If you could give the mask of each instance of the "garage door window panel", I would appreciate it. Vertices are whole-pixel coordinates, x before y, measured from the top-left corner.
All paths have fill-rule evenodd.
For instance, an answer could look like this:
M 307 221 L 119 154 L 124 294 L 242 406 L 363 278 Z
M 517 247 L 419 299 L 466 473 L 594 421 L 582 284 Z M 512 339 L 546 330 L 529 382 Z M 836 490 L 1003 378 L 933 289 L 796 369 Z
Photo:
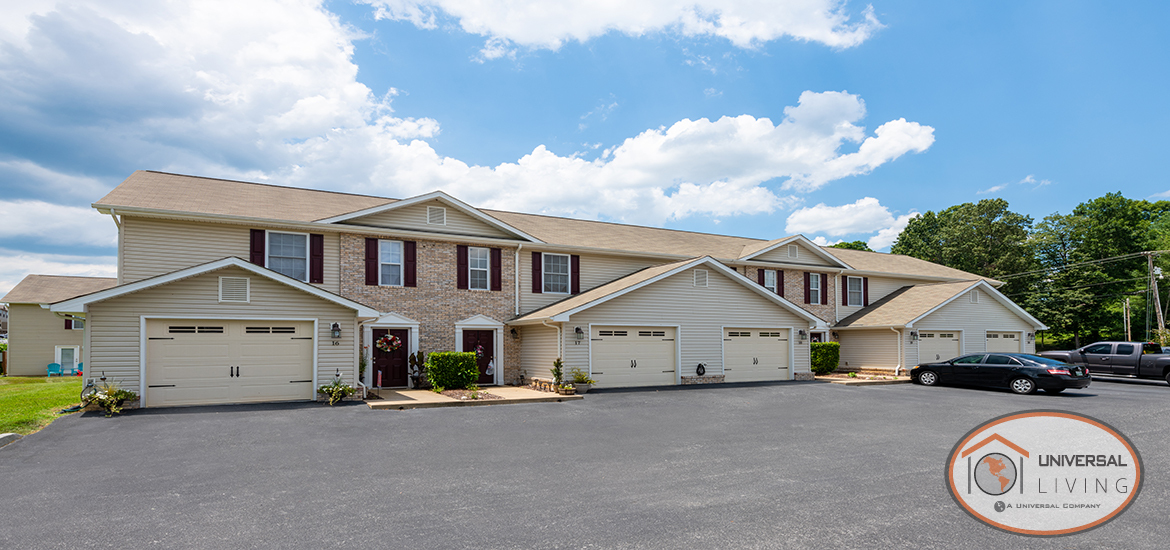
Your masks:
M 308 235 L 302 234 L 268 232 L 268 249 L 267 266 L 272 270 L 300 281 L 307 282 L 308 278 L 309 264 Z

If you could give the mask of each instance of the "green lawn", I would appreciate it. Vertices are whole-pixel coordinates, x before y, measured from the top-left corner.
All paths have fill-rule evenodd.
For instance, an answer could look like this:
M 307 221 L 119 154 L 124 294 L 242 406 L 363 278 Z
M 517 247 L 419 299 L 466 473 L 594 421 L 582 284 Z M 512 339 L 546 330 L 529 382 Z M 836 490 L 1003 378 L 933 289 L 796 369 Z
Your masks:
M 58 417 L 57 411 L 78 404 L 82 383 L 82 377 L 0 377 L 0 433 L 16 433 L 25 435 L 39 431 Z

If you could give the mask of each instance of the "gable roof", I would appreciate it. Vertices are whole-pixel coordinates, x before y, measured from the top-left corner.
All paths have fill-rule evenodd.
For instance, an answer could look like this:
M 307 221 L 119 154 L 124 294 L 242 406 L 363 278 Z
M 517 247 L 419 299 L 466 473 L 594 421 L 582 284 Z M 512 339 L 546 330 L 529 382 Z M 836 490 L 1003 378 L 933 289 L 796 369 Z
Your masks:
M 442 192 L 437 192 L 404 201 L 389 198 L 184 175 L 153 171 L 137 171 L 92 206 L 102 211 L 123 209 L 165 213 L 237 217 L 303 223 L 318 223 L 355 217 L 394 208 L 399 203 L 441 196 L 483 221 L 496 220 L 493 224 L 536 241 L 555 245 L 680 258 L 707 256 L 729 260 L 747 259 L 792 239 L 799 239 L 814 252 L 845 268 L 865 272 L 959 280 L 979 279 L 976 275 L 906 256 L 821 247 L 799 235 L 767 240 L 616 223 L 474 208 Z
M 419 204 L 434 200 L 444 203 L 488 225 L 531 242 L 540 242 L 539 240 L 514 227 L 507 224 L 494 217 L 485 214 L 481 211 L 441 191 L 434 192 L 345 214 L 324 219 L 317 220 L 321 223 L 337 223 Z
M 1044 324 L 1029 314 L 997 290 L 985 280 L 966 281 L 912 285 L 902 287 L 870 305 L 836 323 L 833 328 L 872 328 L 899 327 L 910 328 L 918 321 L 973 289 L 980 289 L 1041 331 L 1047 328 Z
M 39 304 L 49 304 L 117 286 L 117 278 L 67 276 L 29 274 L 0 300 L 6 303 Z
M 749 260 L 785 245 L 790 244 L 798 244 L 803 246 L 814 254 L 830 263 L 846 269 L 850 268 L 851 266 L 835 256 L 831 255 L 823 248 L 808 239 L 802 235 L 792 235 L 794 236 L 785 237 L 760 244 L 745 246 L 739 260 Z
M 355 310 L 358 317 L 375 318 L 379 317 L 379 312 L 370 307 L 268 269 L 256 265 L 236 257 L 229 257 L 188 268 L 80 296 L 53 304 L 50 309 L 55 312 L 82 312 L 86 305 L 117 297 L 223 269 L 232 266 L 246 270 L 258 275 L 290 286 L 323 299 Z
M 135 172 L 93 206 L 100 209 L 124 207 L 304 222 L 309 222 L 396 202 L 394 199 L 246 182 L 140 170 Z
M 572 296 L 511 320 L 509 324 L 521 324 L 543 320 L 560 321 L 567 321 L 571 315 L 590 308 L 687 270 L 701 266 L 715 270 L 803 318 L 808 319 L 812 324 L 823 323 L 819 318 L 766 289 L 710 257 L 706 256 L 646 268 L 577 295 Z

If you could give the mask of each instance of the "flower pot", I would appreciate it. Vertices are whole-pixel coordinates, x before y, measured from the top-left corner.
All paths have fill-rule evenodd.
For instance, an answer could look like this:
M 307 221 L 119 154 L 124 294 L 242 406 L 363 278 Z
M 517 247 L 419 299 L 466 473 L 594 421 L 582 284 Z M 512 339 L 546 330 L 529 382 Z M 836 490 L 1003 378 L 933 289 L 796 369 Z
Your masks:
M 575 388 L 558 388 L 558 393 L 562 395 L 573 395 L 577 392 Z
M 576 393 L 580 394 L 584 394 L 588 392 L 591 388 L 593 384 L 588 384 L 574 383 L 575 389 L 576 389 Z

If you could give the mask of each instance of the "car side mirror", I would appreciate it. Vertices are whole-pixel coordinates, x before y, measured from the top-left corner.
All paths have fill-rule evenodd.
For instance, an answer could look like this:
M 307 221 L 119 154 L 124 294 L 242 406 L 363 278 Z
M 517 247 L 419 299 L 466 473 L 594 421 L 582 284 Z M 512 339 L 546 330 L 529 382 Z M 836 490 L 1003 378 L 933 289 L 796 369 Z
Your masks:
M 1087 352 L 1083 349 L 1077 351 L 1082 355 L 1085 355 L 1086 353 Z

